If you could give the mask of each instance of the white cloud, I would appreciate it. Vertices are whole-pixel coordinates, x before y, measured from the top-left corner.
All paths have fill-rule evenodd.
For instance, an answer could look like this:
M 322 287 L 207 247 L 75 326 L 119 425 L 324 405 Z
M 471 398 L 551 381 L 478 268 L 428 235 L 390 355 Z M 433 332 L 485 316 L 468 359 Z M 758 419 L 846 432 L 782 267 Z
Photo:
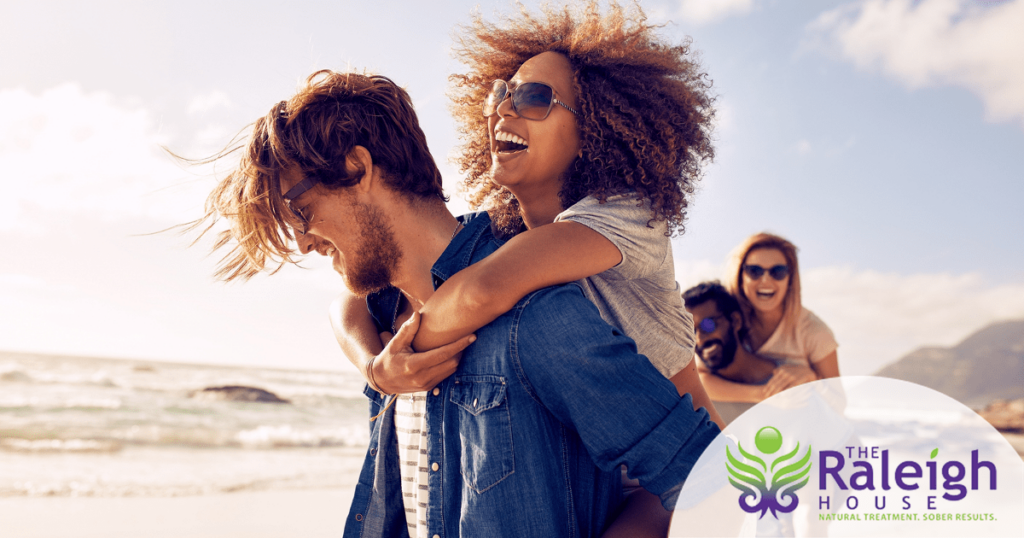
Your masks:
M 858 68 L 872 72 L 879 71 L 897 80 L 911 89 L 949 85 L 967 88 L 982 99 L 988 121 L 1018 120 L 1024 126 L 1024 31 L 1024 1 L 1019 0 L 992 5 L 962 0 L 931 0 L 924 2 L 905 0 L 869 0 L 842 6 L 821 14 L 808 28 L 810 42 L 837 50 L 842 57 L 854 63 Z
M 974 332 L 995 321 L 1024 318 L 1024 283 L 991 284 L 975 273 L 955 275 L 945 273 L 902 275 L 867 270 L 859 271 L 843 267 L 819 267 L 802 270 L 803 304 L 821 317 L 834 332 L 838 341 L 841 371 L 851 375 L 869 374 L 921 346 L 953 346 Z M 721 278 L 723 267 L 706 261 L 684 262 L 676 260 L 676 275 L 683 290 L 703 281 Z
M 821 315 L 835 331 L 844 351 L 856 357 L 856 363 L 848 363 L 855 373 L 868 373 L 918 347 L 925 345 L 952 346 L 979 329 L 995 321 L 1024 318 L 1024 283 L 991 285 L 976 273 L 954 275 L 945 273 L 902 275 L 866 271 L 856 272 L 848 268 L 826 267 L 806 271 L 802 281 L 804 286 L 804 304 Z
M 25 219 L 41 209 L 98 214 L 107 219 L 142 216 L 179 222 L 198 216 L 204 197 L 212 186 L 190 177 L 197 171 L 185 171 L 160 148 L 166 139 L 157 130 L 149 112 L 142 108 L 121 106 L 109 93 L 86 93 L 76 84 L 65 84 L 37 94 L 18 89 L 0 90 L 0 101 L 7 104 L 0 108 L 0 168 L 4 175 L 5 194 L 0 199 L 0 230 L 24 226 Z
M 209 93 L 196 96 L 192 99 L 187 108 L 188 115 L 201 114 L 217 108 L 224 108 L 231 107 L 233 103 L 227 94 L 218 90 Z
M 677 257 L 674 259 L 676 278 L 683 291 L 702 282 L 712 280 L 721 280 L 724 266 L 719 264 L 715 264 L 706 260 L 682 260 Z
M 800 139 L 794 146 L 794 148 L 799 155 L 805 155 L 811 152 L 812 148 L 811 143 L 805 139 Z
M 715 22 L 731 16 L 749 13 L 753 8 L 754 0 L 681 0 L 679 14 L 685 21 L 696 24 L 705 24 Z

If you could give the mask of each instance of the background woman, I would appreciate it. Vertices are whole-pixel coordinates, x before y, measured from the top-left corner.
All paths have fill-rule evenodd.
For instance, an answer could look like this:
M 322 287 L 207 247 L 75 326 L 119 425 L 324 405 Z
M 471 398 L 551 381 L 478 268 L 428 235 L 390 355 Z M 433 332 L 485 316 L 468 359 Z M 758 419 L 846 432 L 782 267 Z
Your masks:
M 750 385 L 735 383 L 714 375 L 703 375 L 702 380 L 713 400 L 740 402 L 758 402 L 787 388 L 815 380 L 839 376 L 836 340 L 827 325 L 801 304 L 801 289 L 796 247 L 786 239 L 769 233 L 758 233 L 748 238 L 734 249 L 726 266 L 725 286 L 739 302 L 744 318 L 745 334 L 741 335 L 741 344 L 750 352 L 778 363 L 770 380 L 764 385 Z

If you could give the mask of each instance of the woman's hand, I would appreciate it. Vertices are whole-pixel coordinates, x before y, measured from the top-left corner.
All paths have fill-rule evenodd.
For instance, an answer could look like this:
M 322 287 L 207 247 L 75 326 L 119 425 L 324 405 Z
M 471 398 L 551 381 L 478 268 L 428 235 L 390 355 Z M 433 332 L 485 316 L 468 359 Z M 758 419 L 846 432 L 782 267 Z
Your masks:
M 772 377 L 763 388 L 764 398 L 768 398 L 786 389 L 810 382 L 820 379 L 817 374 L 810 366 L 794 364 L 785 364 L 775 368 Z
M 388 333 L 380 333 L 381 340 L 385 345 L 384 349 L 373 359 L 371 380 L 381 392 L 387 394 L 416 392 L 430 390 L 444 379 L 454 373 L 461 358 L 461 352 L 477 338 L 472 334 L 451 343 L 428 351 L 418 353 L 413 351 L 411 344 L 419 327 L 420 317 L 419 312 L 413 312 L 412 316 L 404 323 L 393 337 Z

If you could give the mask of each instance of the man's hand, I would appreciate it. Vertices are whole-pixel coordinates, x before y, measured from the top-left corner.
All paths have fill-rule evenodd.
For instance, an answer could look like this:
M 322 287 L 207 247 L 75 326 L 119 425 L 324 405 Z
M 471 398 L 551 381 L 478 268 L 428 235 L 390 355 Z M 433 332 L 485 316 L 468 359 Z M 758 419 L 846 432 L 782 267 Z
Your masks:
M 372 366 L 372 378 L 382 392 L 387 394 L 416 392 L 430 390 L 441 381 L 455 372 L 461 357 L 461 352 L 476 339 L 476 335 L 469 335 L 449 344 L 421 353 L 414 352 L 411 345 L 419 327 L 420 313 L 413 312 L 412 316 L 402 325 L 394 336 L 389 333 L 380 333 L 381 340 L 385 345 L 384 349 L 376 358 Z
M 785 364 L 775 368 L 772 377 L 763 388 L 764 394 L 764 398 L 768 398 L 786 389 L 810 382 L 818 380 L 818 376 L 814 370 L 807 365 Z

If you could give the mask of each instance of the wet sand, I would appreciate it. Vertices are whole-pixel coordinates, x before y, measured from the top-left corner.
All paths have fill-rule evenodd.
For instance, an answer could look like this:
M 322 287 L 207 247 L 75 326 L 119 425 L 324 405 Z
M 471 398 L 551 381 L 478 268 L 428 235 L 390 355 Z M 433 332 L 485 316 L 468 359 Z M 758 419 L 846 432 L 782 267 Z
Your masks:
M 322 490 L 281 490 L 180 497 L 77 498 L 73 497 L 0 497 L 0 534 L 5 538 L 183 538 L 278 538 L 290 536 L 309 538 L 341 536 L 354 491 L 353 487 Z

